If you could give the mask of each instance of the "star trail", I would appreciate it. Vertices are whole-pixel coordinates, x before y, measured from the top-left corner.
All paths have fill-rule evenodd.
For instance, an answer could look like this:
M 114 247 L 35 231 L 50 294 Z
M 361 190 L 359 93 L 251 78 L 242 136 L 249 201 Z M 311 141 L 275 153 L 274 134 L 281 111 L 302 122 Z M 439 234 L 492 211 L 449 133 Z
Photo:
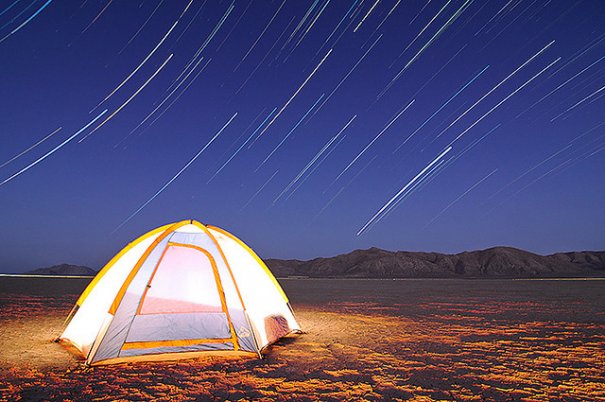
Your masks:
M 265 257 L 308 258 L 375 246 L 390 249 L 454 252 L 506 244 L 542 253 L 605 247 L 605 4 L 599 0 L 569 1 L 384 0 L 240 1 L 185 0 L 89 1 L 18 0 L 0 3 L 0 136 L 0 204 L 2 208 L 2 270 L 22 269 L 66 261 L 95 266 L 137 234 L 171 221 L 193 218 L 238 232 Z M 33 237 L 46 246 L 33 250 L 24 245 Z M 34 223 L 48 232 L 31 234 L 30 227 Z

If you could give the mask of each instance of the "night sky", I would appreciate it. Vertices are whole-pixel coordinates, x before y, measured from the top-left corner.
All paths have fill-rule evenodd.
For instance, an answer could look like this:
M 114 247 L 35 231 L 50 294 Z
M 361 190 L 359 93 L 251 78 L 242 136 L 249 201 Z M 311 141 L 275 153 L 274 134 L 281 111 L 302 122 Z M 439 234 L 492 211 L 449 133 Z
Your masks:
M 375 246 L 388 249 L 451 252 L 507 245 L 540 253 L 605 248 L 605 1 L 509 0 L 498 1 L 458 0 L 261 1 L 89 0 L 7 0 L 0 2 L 0 271 L 15 272 L 65 262 L 99 268 L 128 242 L 156 226 L 191 218 L 227 229 L 245 241 L 264 258 L 314 258 Z

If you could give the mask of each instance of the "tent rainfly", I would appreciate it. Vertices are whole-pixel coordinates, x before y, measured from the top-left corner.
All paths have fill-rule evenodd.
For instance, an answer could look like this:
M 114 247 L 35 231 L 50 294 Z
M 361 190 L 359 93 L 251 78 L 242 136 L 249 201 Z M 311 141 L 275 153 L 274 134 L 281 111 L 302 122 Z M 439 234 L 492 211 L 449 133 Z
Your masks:
M 107 364 L 136 360 L 168 359 L 194 356 L 198 353 L 212 351 L 253 353 L 261 357 L 264 348 L 288 334 L 301 332 L 285 294 L 272 274 L 260 258 L 240 240 L 224 230 L 192 220 L 185 220 L 155 229 L 136 239 L 116 255 L 97 275 L 83 292 L 67 320 L 67 325 L 59 340 L 71 343 L 85 356 L 87 365 Z

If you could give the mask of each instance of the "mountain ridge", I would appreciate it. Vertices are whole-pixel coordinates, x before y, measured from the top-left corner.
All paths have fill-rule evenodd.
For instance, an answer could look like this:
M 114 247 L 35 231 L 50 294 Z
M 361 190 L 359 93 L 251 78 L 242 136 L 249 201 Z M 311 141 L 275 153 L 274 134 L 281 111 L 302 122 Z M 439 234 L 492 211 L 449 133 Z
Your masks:
M 512 278 L 605 276 L 605 251 L 577 251 L 557 253 L 545 256 L 510 247 L 499 246 L 482 250 L 470 251 L 453 254 L 430 252 L 388 251 L 374 247 L 363 250 L 357 250 L 331 257 L 321 257 L 306 261 L 270 259 L 264 260 L 276 276 L 336 277 L 351 278 L 484 278 Z
M 320 257 L 308 260 L 286 259 L 264 259 L 264 261 L 276 277 L 343 278 L 514 278 L 594 277 L 605 277 L 605 251 L 582 251 L 560 252 L 544 256 L 512 247 L 499 246 L 481 250 L 469 251 L 453 254 L 429 252 L 389 251 L 374 247 L 367 249 L 359 249 L 346 253 L 330 257 Z M 26 274 L 79 276 L 96 275 L 97 271 L 85 266 L 64 264 L 27 271 Z

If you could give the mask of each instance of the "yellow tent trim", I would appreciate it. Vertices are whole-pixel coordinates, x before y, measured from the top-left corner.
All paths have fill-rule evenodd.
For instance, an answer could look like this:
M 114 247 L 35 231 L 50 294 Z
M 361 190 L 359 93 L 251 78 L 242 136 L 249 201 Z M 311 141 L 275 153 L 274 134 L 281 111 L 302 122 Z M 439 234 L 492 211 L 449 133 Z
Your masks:
M 197 339 L 175 340 L 150 341 L 132 342 L 125 342 L 121 350 L 134 349 L 154 348 L 161 347 L 174 347 L 187 346 L 199 344 L 212 343 L 232 343 L 232 338 L 220 339 L 215 338 L 213 339 Z
M 90 366 L 101 366 L 113 364 L 139 362 L 175 361 L 185 359 L 199 359 L 220 357 L 224 359 L 239 359 L 245 356 L 257 353 L 241 350 L 237 351 L 231 350 L 202 350 L 204 351 L 182 352 L 172 352 L 168 353 L 162 352 L 150 354 L 113 358 L 98 361 L 90 364 Z
M 238 286 L 228 261 L 220 245 L 212 233 L 208 229 L 206 226 L 197 221 L 192 221 L 192 224 L 201 229 L 210 238 L 217 248 L 229 272 L 231 278 L 236 290 L 239 299 L 241 304 L 244 311 L 247 309 L 245 305 Z
M 220 228 L 211 225 L 207 225 L 207 227 L 217 231 L 237 242 L 241 246 L 258 262 L 275 285 L 278 290 L 282 296 L 285 302 L 288 303 L 289 301 L 285 293 L 279 283 L 276 279 L 272 273 L 263 261 L 255 252 L 242 241 L 238 238 L 230 233 Z
M 236 333 L 228 310 L 224 291 L 216 263 L 213 257 L 210 252 L 203 248 L 194 245 L 169 242 L 167 246 L 180 247 L 190 248 L 198 251 L 203 253 L 207 257 L 211 264 L 213 271 L 215 281 L 221 302 L 223 312 L 224 312 L 227 318 L 230 331 L 232 338 L 231 340 L 236 351 L 240 348 L 238 342 Z
M 177 229 L 190 223 L 190 220 L 185 220 L 169 225 L 164 231 L 144 252 L 130 272 L 116 296 L 109 310 L 110 314 L 114 315 L 118 307 L 121 302 L 128 287 L 149 255 L 162 240 Z
M 97 274 L 89 284 L 79 298 L 76 303 L 77 306 L 81 306 L 82 304 L 91 292 L 101 279 L 118 260 L 125 254 L 141 242 L 150 237 L 156 234 L 165 230 L 173 224 L 169 224 L 160 227 L 149 232 L 143 235 L 131 242 L 110 260 Z

